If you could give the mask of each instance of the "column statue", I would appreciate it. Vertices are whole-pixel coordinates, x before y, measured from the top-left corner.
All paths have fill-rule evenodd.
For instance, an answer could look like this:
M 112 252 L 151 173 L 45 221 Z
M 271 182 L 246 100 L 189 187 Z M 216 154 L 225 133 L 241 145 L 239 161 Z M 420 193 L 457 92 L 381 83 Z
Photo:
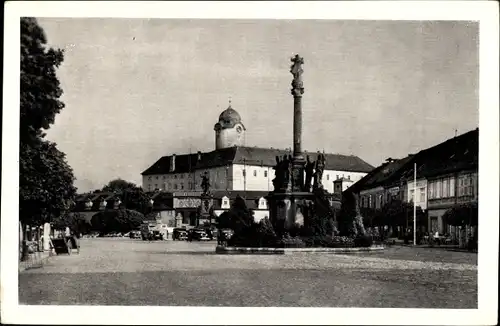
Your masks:
M 305 169 L 305 182 L 303 191 L 308 192 L 310 192 L 311 188 L 311 183 L 313 175 L 314 170 L 315 162 L 311 162 L 310 159 L 309 155 L 307 155 Z
M 202 181 L 201 185 L 203 192 L 204 195 L 209 194 L 210 185 L 209 180 L 208 172 L 205 172 L 202 176 Z
M 316 189 L 322 189 L 323 187 L 322 182 L 322 178 L 326 161 L 325 157 L 324 155 L 320 153 L 316 162 L 316 164 L 314 176 L 314 183 L 313 188 Z
M 303 71 L 302 66 L 304 63 L 304 59 L 297 54 L 290 60 L 294 63 L 291 66 L 290 71 L 293 76 L 292 84 L 292 95 L 297 96 L 301 96 L 304 92 L 302 77 Z

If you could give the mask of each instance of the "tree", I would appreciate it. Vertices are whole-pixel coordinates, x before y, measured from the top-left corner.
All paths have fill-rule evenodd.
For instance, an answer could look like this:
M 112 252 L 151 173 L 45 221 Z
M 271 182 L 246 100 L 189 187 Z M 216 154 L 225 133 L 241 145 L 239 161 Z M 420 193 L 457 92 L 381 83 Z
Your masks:
M 56 75 L 56 70 L 64 60 L 63 51 L 58 49 L 47 48 L 47 41 L 43 30 L 34 18 L 21 18 L 20 67 L 20 161 L 19 220 L 24 231 L 26 224 L 40 225 L 65 213 L 70 207 L 76 191 L 73 185 L 74 179 L 73 171 L 66 162 L 64 153 L 58 150 L 55 144 L 44 139 L 46 130 L 54 123 L 56 115 L 64 108 L 64 104 L 59 99 L 62 94 L 59 81 Z M 26 247 L 23 243 L 24 252 Z
M 478 226 L 478 208 L 477 203 L 467 203 L 465 204 L 458 204 L 447 210 L 443 216 L 443 218 L 447 224 L 454 226 Z
M 145 219 L 144 215 L 136 211 L 121 208 L 117 210 L 107 210 L 99 212 L 94 215 L 91 220 L 92 230 L 100 233 L 101 234 L 105 234 L 113 232 L 120 232 L 125 233 L 138 228 L 142 223 Z
M 229 212 L 226 211 L 222 213 L 216 218 L 217 226 L 220 229 L 231 228 L 230 216 Z
M 244 199 L 238 195 L 235 200 L 232 204 L 230 209 L 228 212 L 229 216 L 228 217 L 231 226 L 230 228 L 237 232 L 250 227 L 254 224 L 254 214 L 252 210 L 248 209 Z
M 76 212 L 69 212 L 52 220 L 52 224 L 55 229 L 63 230 L 67 227 L 77 235 L 82 234 L 88 234 L 91 230 L 91 224 L 86 220 L 85 216 L 80 213 Z
M 129 190 L 134 190 L 138 188 L 136 184 L 127 181 L 120 178 L 112 180 L 106 184 L 102 189 L 103 192 L 121 192 Z
M 381 214 L 379 221 L 383 225 L 388 225 L 394 227 L 400 226 L 405 228 L 408 223 L 409 228 L 413 226 L 413 203 L 409 202 L 402 201 L 398 199 L 394 199 L 383 206 L 380 214 Z M 426 224 L 425 215 L 421 208 L 418 205 L 417 210 L 417 226 L 421 226 Z
M 110 181 L 100 190 L 95 191 L 98 192 L 112 192 L 121 198 L 122 204 L 124 208 L 137 211 L 143 214 L 147 214 L 151 212 L 150 202 L 151 198 L 144 192 L 142 188 L 131 182 L 119 178 Z
M 20 151 L 20 221 L 25 224 L 40 224 L 46 222 L 62 214 L 70 208 L 71 202 L 76 192 L 76 188 L 73 185 L 74 178 L 72 170 L 65 160 L 65 155 L 57 149 L 55 144 L 41 139 L 37 139 L 28 144 L 21 142 Z
M 341 208 L 338 217 L 338 228 L 341 235 L 346 236 L 350 235 L 352 226 L 356 215 L 356 200 L 355 195 L 351 192 L 347 191 L 343 193 L 342 198 Z
M 21 41 L 20 84 L 20 137 L 21 143 L 26 143 L 37 137 L 43 137 L 42 129 L 49 129 L 50 125 L 54 123 L 55 117 L 64 107 L 64 103 L 59 100 L 63 92 L 56 74 L 56 70 L 64 60 L 63 51 L 59 49 L 47 48 L 47 42 L 44 31 L 38 24 L 35 18 L 21 18 Z

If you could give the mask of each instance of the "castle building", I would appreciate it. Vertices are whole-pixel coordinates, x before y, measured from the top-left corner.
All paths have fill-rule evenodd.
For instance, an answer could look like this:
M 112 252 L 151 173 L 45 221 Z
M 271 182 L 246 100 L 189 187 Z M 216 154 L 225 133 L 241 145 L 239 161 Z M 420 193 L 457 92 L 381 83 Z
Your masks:
M 208 172 L 211 189 L 215 191 L 237 191 L 241 192 L 254 191 L 263 191 L 268 192 L 273 190 L 274 168 L 276 161 L 276 157 L 292 154 L 290 151 L 272 148 L 250 147 L 244 145 L 246 129 L 238 112 L 230 106 L 219 115 L 218 122 L 214 125 L 215 137 L 215 150 L 208 152 L 200 152 L 189 154 L 173 154 L 161 158 L 142 173 L 142 186 L 145 191 L 188 192 L 201 192 L 201 176 Z M 341 180 L 343 190 L 360 179 L 373 169 L 371 165 L 356 156 L 335 154 L 324 154 L 326 158 L 326 165 L 322 182 L 327 191 L 334 194 L 334 181 Z M 310 155 L 312 160 L 316 160 L 317 153 L 306 153 Z

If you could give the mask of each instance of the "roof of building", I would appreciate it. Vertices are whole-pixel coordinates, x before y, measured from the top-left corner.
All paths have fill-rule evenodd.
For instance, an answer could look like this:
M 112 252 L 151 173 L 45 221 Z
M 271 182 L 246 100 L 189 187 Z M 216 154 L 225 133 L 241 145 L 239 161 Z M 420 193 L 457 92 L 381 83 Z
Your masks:
M 389 186 L 397 180 L 414 178 L 414 164 L 417 163 L 417 178 L 428 178 L 458 171 L 477 169 L 478 165 L 478 136 L 479 130 L 475 129 L 459 136 L 447 140 L 430 148 L 421 151 L 414 155 L 410 155 L 404 158 L 384 163 L 366 175 L 347 190 L 351 192 L 357 192 L 366 189 L 371 189 L 380 186 Z
M 202 169 L 235 164 L 260 165 L 270 167 L 274 167 L 276 163 L 276 156 L 288 155 L 292 153 L 286 150 L 270 148 L 248 147 L 237 146 L 215 150 L 210 152 L 197 154 L 187 154 L 175 155 L 175 170 L 171 172 L 170 167 L 172 160 L 172 155 L 162 157 L 150 167 L 141 173 L 144 175 L 165 174 L 172 173 L 187 173 L 196 169 Z M 324 154 L 326 158 L 325 170 L 332 170 L 358 172 L 370 172 L 374 167 L 356 156 L 336 154 Z M 305 152 L 304 155 L 311 155 L 311 159 L 314 160 L 317 153 Z
M 465 170 L 473 170 L 478 168 L 479 136 L 479 128 L 450 139 L 437 145 L 422 151 L 418 153 L 416 161 L 417 165 L 417 178 L 423 177 L 427 178 Z M 413 165 L 405 176 L 406 177 L 413 177 Z

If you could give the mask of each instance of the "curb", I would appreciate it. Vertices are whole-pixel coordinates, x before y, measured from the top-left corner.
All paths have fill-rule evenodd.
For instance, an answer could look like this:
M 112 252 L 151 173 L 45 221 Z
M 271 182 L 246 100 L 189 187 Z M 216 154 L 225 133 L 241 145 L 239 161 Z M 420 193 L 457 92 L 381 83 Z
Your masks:
M 331 253 L 333 254 L 338 253 L 343 254 L 348 253 L 371 252 L 377 252 L 382 251 L 386 248 L 383 246 L 362 247 L 352 248 L 261 248 L 239 247 L 229 247 L 217 246 L 215 250 L 216 254 L 256 254 L 260 255 L 285 254 L 289 254 L 305 252 L 312 253 Z

